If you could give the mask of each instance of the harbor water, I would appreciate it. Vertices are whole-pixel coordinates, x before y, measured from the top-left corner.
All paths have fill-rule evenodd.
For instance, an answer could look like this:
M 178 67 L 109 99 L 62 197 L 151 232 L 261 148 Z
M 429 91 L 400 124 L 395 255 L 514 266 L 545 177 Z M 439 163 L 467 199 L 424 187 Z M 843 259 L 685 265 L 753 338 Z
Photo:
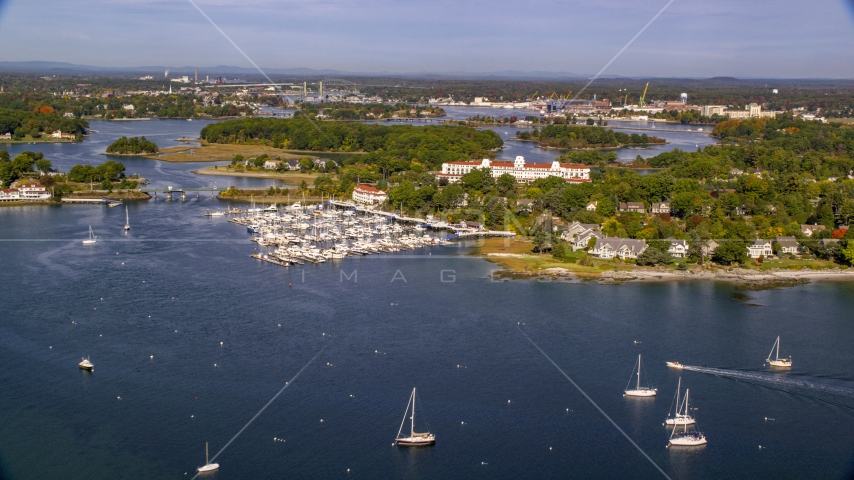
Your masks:
M 506 281 L 494 276 L 495 265 L 469 255 L 475 241 L 284 268 L 249 257 L 260 250 L 244 227 L 203 213 L 228 205 L 206 196 L 185 201 L 129 203 L 130 232 L 124 234 L 125 209 L 96 205 L 0 207 L 1 314 L 0 347 L 0 477 L 16 479 L 191 478 L 204 460 L 205 442 L 221 468 L 204 479 L 293 478 L 425 478 L 474 479 L 559 478 L 851 478 L 854 458 L 854 352 L 851 348 L 853 284 L 817 283 L 773 290 L 739 291 L 735 285 L 705 281 L 610 285 L 552 282 L 548 278 Z M 101 131 L 80 144 L 13 146 L 8 150 L 39 149 L 64 170 L 76 163 L 103 161 L 93 141 L 108 142 L 115 136 L 166 133 L 161 139 L 197 135 L 203 121 L 97 122 L 91 127 Z M 664 426 L 680 374 L 691 395 L 697 424 L 710 443 L 699 449 L 666 449 L 670 431 Z M 155 185 L 207 186 L 222 179 L 193 175 L 193 166 L 124 158 L 129 174 L 138 171 Z M 402 450 L 392 444 L 413 387 L 418 387 L 418 428 L 436 434 L 436 446 Z M 623 397 L 637 355 L 643 354 L 644 374 L 659 393 L 653 400 Z M 778 334 L 782 339 L 781 354 L 794 358 L 791 371 L 774 371 L 763 364 Z M 83 246 L 90 224 L 99 240 L 95 246 Z M 76 366 L 86 356 L 96 365 L 91 373 Z M 665 360 L 691 365 L 691 370 L 667 369 Z M 247 186 L 268 186 L 269 180 L 245 179 Z

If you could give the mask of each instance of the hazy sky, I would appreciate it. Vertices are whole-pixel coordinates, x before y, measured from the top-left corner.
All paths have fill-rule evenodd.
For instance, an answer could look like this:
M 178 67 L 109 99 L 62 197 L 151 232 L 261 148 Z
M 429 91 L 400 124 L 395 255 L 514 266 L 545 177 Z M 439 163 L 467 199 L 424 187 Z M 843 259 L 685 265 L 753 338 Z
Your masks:
M 368 72 L 549 71 L 595 74 L 666 4 L 667 0 L 532 1 L 368 0 L 196 0 L 199 6 L 261 67 L 300 67 Z M 638 76 L 854 77 L 854 0 L 677 0 L 604 73 Z M 103 66 L 200 66 L 231 65 L 252 66 L 187 0 L 0 0 L 0 61 L 44 60 Z

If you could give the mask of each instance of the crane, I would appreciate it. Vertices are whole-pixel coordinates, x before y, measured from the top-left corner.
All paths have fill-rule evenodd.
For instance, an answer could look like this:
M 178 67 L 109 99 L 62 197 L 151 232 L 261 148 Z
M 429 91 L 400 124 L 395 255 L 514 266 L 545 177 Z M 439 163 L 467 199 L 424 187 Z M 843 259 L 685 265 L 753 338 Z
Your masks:
M 626 94 L 623 104 L 624 108 L 627 104 L 628 94 Z
M 540 91 L 536 91 L 531 95 L 530 96 L 530 101 L 534 101 L 536 100 L 536 96 L 539 92 Z
M 649 82 L 647 82 L 643 93 L 639 100 L 639 105 L 640 107 L 644 107 L 645 105 L 645 99 L 647 92 L 649 84 Z

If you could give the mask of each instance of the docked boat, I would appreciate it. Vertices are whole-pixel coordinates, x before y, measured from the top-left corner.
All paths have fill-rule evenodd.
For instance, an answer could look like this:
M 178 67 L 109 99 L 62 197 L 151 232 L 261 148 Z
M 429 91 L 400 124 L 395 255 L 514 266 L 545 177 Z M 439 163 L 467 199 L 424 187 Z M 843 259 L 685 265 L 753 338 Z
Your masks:
M 676 426 L 671 433 L 671 436 L 669 440 L 668 447 L 673 446 L 688 447 L 705 445 L 707 440 L 703 433 L 700 432 L 696 429 L 695 422 L 689 423 L 683 423 Z M 685 416 L 689 416 L 690 407 L 689 406 L 689 390 L 687 388 L 683 403 L 683 408 L 677 411 L 677 415 L 680 413 Z
M 84 245 L 92 245 L 96 244 L 96 236 L 95 236 L 91 226 L 90 224 L 89 229 L 89 234 L 88 238 L 82 241 L 83 246 Z
M 686 409 L 685 411 L 681 403 L 680 404 L 681 376 L 677 388 L 674 404 L 675 408 L 674 415 L 671 417 L 669 412 L 664 424 L 670 426 L 694 424 L 695 420 Z M 687 396 L 685 396 L 682 401 L 684 402 L 687 398 Z
M 95 365 L 90 362 L 89 358 L 83 358 L 78 364 L 79 368 L 89 371 L 93 371 Z
M 657 389 L 648 386 L 642 387 L 641 384 L 641 366 L 642 362 L 641 355 L 639 355 L 636 367 L 633 371 L 632 376 L 634 376 L 637 371 L 637 378 L 636 387 L 633 389 L 628 388 L 631 383 L 631 377 L 630 379 L 623 396 L 642 397 L 654 397 L 657 393 Z
M 773 367 L 790 368 L 792 365 L 792 361 L 790 356 L 788 359 L 779 357 L 780 345 L 781 341 L 779 336 L 778 336 L 767 359 L 765 360 L 769 365 Z M 774 355 L 774 359 L 772 360 L 772 355 Z
M 678 362 L 674 361 L 668 361 L 667 360 L 666 365 L 671 368 L 682 369 L 684 368 L 684 365 Z
M 217 470 L 219 468 L 219 464 L 215 463 L 210 463 L 208 457 L 209 453 L 208 452 L 208 444 L 206 441 L 206 464 L 202 466 L 197 468 L 198 473 L 202 473 L 209 472 Z
M 124 227 L 123 226 L 124 231 L 129 231 L 131 227 L 130 228 L 129 221 L 129 217 L 128 208 L 126 205 L 126 223 Z
M 430 446 L 435 444 L 435 435 L 429 432 L 419 433 L 415 431 L 415 416 L 416 388 L 413 389 L 395 442 L 397 446 L 406 447 Z M 410 410 L 411 406 L 410 427 L 410 431 L 408 436 L 403 436 L 402 432 Z

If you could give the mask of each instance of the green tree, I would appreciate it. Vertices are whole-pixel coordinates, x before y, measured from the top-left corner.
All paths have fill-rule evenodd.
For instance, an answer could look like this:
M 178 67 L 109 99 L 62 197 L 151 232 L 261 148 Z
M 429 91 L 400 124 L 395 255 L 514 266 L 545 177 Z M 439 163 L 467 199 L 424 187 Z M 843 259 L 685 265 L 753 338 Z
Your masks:
M 487 168 L 484 169 L 476 168 L 461 176 L 459 183 L 465 191 L 471 194 L 475 192 L 486 193 L 492 190 L 495 185 L 495 180 L 492 175 L 491 170 Z
M 840 255 L 844 258 L 848 265 L 854 265 L 854 241 L 850 240 L 847 240 L 847 245 L 840 249 Z
M 636 264 L 642 266 L 652 266 L 661 264 L 664 265 L 671 263 L 673 258 L 670 254 L 659 249 L 650 247 L 645 249 L 636 259 Z
M 44 174 L 46 174 L 50 171 L 52 167 L 52 161 L 43 158 L 36 161 L 35 165 L 38 170 Z
M 496 186 L 498 191 L 500 195 L 507 197 L 511 197 L 515 192 L 516 182 L 515 177 L 507 173 L 503 173 L 505 174 L 500 175 L 496 181 Z
M 747 248 L 746 243 L 738 240 L 728 240 L 725 241 L 715 249 L 712 256 L 712 260 L 716 263 L 726 265 L 730 265 L 734 263 L 743 263 L 747 257 Z

